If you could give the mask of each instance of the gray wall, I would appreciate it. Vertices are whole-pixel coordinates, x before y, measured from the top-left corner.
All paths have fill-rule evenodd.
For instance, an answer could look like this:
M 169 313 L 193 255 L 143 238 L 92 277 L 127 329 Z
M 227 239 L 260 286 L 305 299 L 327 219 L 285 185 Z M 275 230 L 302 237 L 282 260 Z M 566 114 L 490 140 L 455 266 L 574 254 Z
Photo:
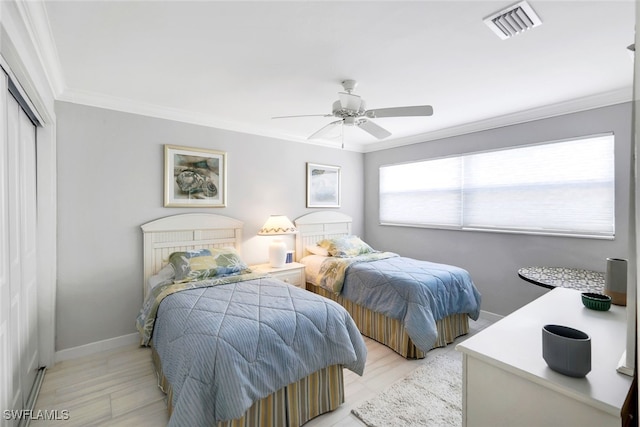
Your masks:
M 606 257 L 628 257 L 631 123 L 631 104 L 625 104 L 451 138 L 365 154 L 279 140 L 62 102 L 56 104 L 58 156 L 58 269 L 56 351 L 135 332 L 134 321 L 142 302 L 142 239 L 140 225 L 157 218 L 186 212 L 205 211 L 237 218 L 245 222 L 244 258 L 250 263 L 267 262 L 268 239 L 255 235 L 270 213 L 286 214 L 292 219 L 311 211 L 305 207 L 305 163 L 313 162 L 342 166 L 342 211 L 354 217 L 354 231 L 378 249 L 394 251 L 413 257 L 458 265 L 469 270 L 483 296 L 483 310 L 505 315 L 546 292 L 543 288 L 528 284 L 516 276 L 518 267 L 533 265 L 555 265 L 588 268 L 604 271 Z M 378 226 L 378 165 L 393 163 L 585 135 L 609 131 L 616 133 L 616 239 L 612 241 L 586 239 Z M 163 144 L 211 148 L 228 153 L 228 208 L 190 209 L 163 207 Z M 291 237 L 288 244 L 292 250 L 294 241 Z
M 255 236 L 270 214 L 284 214 L 293 219 L 313 210 L 305 207 L 305 186 L 306 162 L 342 166 L 342 211 L 354 217 L 354 233 L 363 234 L 363 154 L 279 140 L 63 102 L 56 104 L 57 119 L 58 213 L 58 262 L 56 351 L 135 332 L 134 322 L 142 303 L 142 240 L 140 224 L 162 217 L 187 212 L 210 212 L 236 218 L 245 222 L 243 256 L 248 263 L 266 263 L 269 238 Z M 163 148 L 164 144 L 209 148 L 228 152 L 228 195 L 226 208 L 163 208 Z M 292 236 L 287 243 L 294 250 Z
M 608 107 L 455 137 L 365 154 L 365 236 L 367 241 L 378 249 L 398 252 L 407 256 L 461 266 L 470 272 L 483 297 L 482 309 L 497 314 L 506 315 L 543 294 L 547 290 L 519 279 L 517 269 L 524 266 L 565 266 L 605 271 L 607 257 L 628 258 L 629 232 L 629 197 L 631 173 L 631 102 Z M 493 149 L 515 145 L 557 140 L 605 132 L 615 132 L 616 201 L 615 240 L 606 240 L 461 231 L 385 226 L 379 225 L 378 168 L 382 165 Z

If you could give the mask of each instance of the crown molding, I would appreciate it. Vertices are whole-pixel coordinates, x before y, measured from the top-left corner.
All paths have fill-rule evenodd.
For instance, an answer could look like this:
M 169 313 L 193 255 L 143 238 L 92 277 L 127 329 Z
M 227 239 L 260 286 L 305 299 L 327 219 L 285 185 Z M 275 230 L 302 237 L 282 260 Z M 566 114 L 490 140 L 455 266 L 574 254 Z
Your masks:
M 39 62 L 42 64 L 49 87 L 55 98 L 63 92 L 65 85 L 57 50 L 49 23 L 49 19 L 44 2 L 40 1 L 33 1 L 19 0 L 15 2 L 21 20 L 35 49 Z
M 198 125 L 249 134 L 262 136 L 276 139 L 334 148 L 342 149 L 341 145 L 336 142 L 319 140 L 309 140 L 289 135 L 266 131 L 259 128 L 250 126 L 245 123 L 223 120 L 209 115 L 191 111 L 166 107 L 153 104 L 140 102 L 129 99 L 86 91 L 66 89 L 58 96 L 57 100 L 61 101 L 134 114 Z M 345 143 L 344 150 L 359 152 L 363 152 L 364 148 L 362 145 Z
M 628 87 L 590 96 L 478 121 L 409 137 L 367 144 L 345 143 L 344 149 L 338 142 L 304 139 L 290 135 L 278 134 L 237 122 L 221 120 L 209 115 L 183 110 L 170 108 L 97 93 L 66 89 L 59 95 L 58 100 L 101 108 L 210 127 L 273 138 L 363 153 L 372 152 L 446 138 L 492 129 L 573 113 L 632 101 L 632 88 Z
M 2 16 L 0 22 L 1 37 L 3 37 L 0 55 L 3 68 L 12 79 L 28 102 L 40 122 L 51 124 L 55 122 L 55 115 L 54 104 L 59 86 L 53 74 L 59 73 L 59 67 L 50 68 L 45 62 L 45 57 L 50 57 L 42 43 L 41 37 L 43 24 L 48 30 L 48 23 L 43 4 L 24 0 L 18 0 L 7 2 L 0 1 Z
M 409 137 L 394 140 L 377 142 L 364 147 L 364 152 L 372 152 L 446 138 L 508 126 L 543 119 L 549 118 L 632 101 L 633 97 L 633 87 L 627 87 L 607 92 L 527 110 L 451 127 Z

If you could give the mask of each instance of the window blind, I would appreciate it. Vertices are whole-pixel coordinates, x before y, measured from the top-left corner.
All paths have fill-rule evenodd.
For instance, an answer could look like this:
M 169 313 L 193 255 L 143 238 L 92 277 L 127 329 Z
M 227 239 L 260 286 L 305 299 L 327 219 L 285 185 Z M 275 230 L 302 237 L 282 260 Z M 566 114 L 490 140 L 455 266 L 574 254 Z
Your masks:
M 540 144 L 446 158 L 380 166 L 380 223 L 386 224 L 443 227 L 518 232 L 612 237 L 614 233 L 614 135 L 608 134 L 572 140 Z

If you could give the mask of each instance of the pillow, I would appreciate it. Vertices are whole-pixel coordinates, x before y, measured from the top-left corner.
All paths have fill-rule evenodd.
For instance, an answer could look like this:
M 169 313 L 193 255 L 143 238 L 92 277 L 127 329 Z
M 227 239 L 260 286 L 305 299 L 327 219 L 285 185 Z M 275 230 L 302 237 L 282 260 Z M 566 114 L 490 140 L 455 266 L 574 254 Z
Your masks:
M 214 257 L 217 265 L 217 276 L 226 276 L 250 271 L 248 266 L 241 258 L 235 248 L 231 247 L 224 247 L 226 248 L 215 249 L 211 249 L 213 257 Z
M 174 277 L 174 282 L 183 282 L 191 274 L 190 260 L 193 258 L 197 258 L 211 256 L 211 252 L 207 249 L 201 249 L 197 250 L 193 250 L 182 252 L 174 252 L 169 257 L 169 264 L 173 267 L 175 276 Z
M 329 253 L 326 248 L 316 245 L 310 245 L 306 247 L 306 250 L 312 254 L 327 257 L 329 256 Z
M 236 274 L 248 269 L 248 267 L 240 257 L 234 248 L 223 248 L 203 249 L 191 251 L 172 253 L 169 258 L 169 264 L 172 265 L 175 273 L 174 283 L 179 283 L 202 280 L 208 278 L 216 276 L 227 276 L 232 274 Z
M 325 248 L 331 256 L 335 257 L 344 258 L 351 257 L 376 252 L 373 248 L 363 241 L 357 236 L 350 235 L 333 239 L 326 239 L 318 242 L 318 246 Z

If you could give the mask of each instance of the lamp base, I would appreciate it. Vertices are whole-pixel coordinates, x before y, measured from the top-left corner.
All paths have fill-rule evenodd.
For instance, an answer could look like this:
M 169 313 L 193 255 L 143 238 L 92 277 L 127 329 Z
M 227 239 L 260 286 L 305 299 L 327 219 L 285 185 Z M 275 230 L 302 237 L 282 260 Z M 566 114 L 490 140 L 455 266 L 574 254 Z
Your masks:
M 286 255 L 287 249 L 285 244 L 283 240 L 279 238 L 273 240 L 269 247 L 269 262 L 271 267 L 275 268 L 279 268 L 284 267 L 286 260 Z

